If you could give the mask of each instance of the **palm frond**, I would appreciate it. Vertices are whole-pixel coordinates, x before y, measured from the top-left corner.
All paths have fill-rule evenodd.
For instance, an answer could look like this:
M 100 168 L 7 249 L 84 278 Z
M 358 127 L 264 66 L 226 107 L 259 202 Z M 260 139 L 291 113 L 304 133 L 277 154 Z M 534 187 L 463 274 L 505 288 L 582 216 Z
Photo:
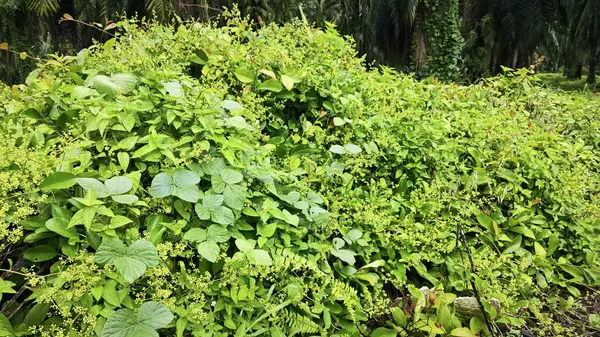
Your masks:
M 57 0 L 26 0 L 25 3 L 27 10 L 41 16 L 46 17 L 56 13 L 59 7 L 59 4 Z

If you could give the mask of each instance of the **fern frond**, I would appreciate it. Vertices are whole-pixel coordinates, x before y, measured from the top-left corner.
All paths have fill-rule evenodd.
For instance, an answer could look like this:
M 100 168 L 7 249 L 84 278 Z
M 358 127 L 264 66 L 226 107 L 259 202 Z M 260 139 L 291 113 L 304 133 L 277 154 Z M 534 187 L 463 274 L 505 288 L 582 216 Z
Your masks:
M 311 318 L 290 310 L 285 309 L 279 312 L 280 319 L 278 325 L 282 330 L 286 331 L 288 336 L 292 336 L 296 334 L 310 334 L 317 333 L 321 331 L 321 327 L 315 322 Z

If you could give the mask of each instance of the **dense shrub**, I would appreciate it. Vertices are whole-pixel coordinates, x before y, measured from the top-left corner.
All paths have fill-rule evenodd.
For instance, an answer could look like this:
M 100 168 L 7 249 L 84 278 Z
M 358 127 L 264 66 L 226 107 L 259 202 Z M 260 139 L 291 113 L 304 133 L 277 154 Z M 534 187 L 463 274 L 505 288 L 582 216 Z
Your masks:
M 23 85 L 1 89 L 0 185 L 4 316 L 0 316 L 0 333 L 6 336 L 156 336 L 254 336 L 389 336 L 490 334 L 482 318 L 455 313 L 455 296 L 472 296 L 474 283 L 490 318 L 503 329 L 515 329 L 534 320 L 552 323 L 542 308 L 566 308 L 584 285 L 600 284 L 598 125 L 599 100 L 588 94 L 568 94 L 538 87 L 524 70 L 468 87 L 417 81 L 388 69 L 367 70 L 350 43 L 329 28 L 325 33 L 297 23 L 251 31 L 247 23 L 231 16 L 225 28 L 181 23 L 177 28 L 121 22 L 119 37 L 70 57 L 55 57 L 35 70 Z M 476 272 L 471 272 L 465 242 L 469 245 Z M 503 304 L 501 313 L 489 304 L 495 298 Z M 559 335 L 561 327 L 546 327 Z

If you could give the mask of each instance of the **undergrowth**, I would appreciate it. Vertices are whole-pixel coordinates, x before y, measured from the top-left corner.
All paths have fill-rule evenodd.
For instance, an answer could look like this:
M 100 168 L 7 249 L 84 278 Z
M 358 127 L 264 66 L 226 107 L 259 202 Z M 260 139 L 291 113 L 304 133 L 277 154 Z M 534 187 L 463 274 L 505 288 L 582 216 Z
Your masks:
M 583 288 L 600 284 L 599 172 L 598 167 L 600 101 L 589 92 L 567 93 L 537 86 L 528 70 L 519 70 L 469 86 L 418 81 L 385 68 L 368 70 L 350 43 L 332 28 L 322 32 L 298 22 L 252 30 L 249 23 L 230 15 L 224 27 L 183 22 L 174 27 L 128 21 L 119 22 L 117 37 L 70 56 L 53 56 L 27 77 L 26 84 L 0 88 L 0 199 L 0 232 L 2 236 L 2 311 L 0 333 L 4 336 L 92 336 L 111 337 L 170 336 L 485 336 L 514 335 L 525 326 L 535 326 L 540 335 L 570 335 L 570 331 L 548 314 L 548 310 L 568 310 Z M 458 301 L 476 294 L 485 310 L 460 311 Z

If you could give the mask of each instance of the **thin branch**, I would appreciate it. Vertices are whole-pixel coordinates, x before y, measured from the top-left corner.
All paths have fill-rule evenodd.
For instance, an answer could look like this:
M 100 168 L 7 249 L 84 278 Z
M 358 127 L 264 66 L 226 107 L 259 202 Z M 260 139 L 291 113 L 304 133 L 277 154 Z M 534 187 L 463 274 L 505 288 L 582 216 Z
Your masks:
M 475 282 L 472 277 L 468 277 L 476 299 L 479 305 L 487 327 L 492 337 L 495 337 L 495 330 L 490 318 L 487 312 L 484 307 Z M 461 224 L 457 222 L 457 242 L 460 238 L 465 248 L 470 264 L 470 269 L 472 274 L 476 274 L 477 272 L 469 246 Z M 462 255 L 462 251 L 460 251 L 461 258 L 464 265 L 464 259 Z

